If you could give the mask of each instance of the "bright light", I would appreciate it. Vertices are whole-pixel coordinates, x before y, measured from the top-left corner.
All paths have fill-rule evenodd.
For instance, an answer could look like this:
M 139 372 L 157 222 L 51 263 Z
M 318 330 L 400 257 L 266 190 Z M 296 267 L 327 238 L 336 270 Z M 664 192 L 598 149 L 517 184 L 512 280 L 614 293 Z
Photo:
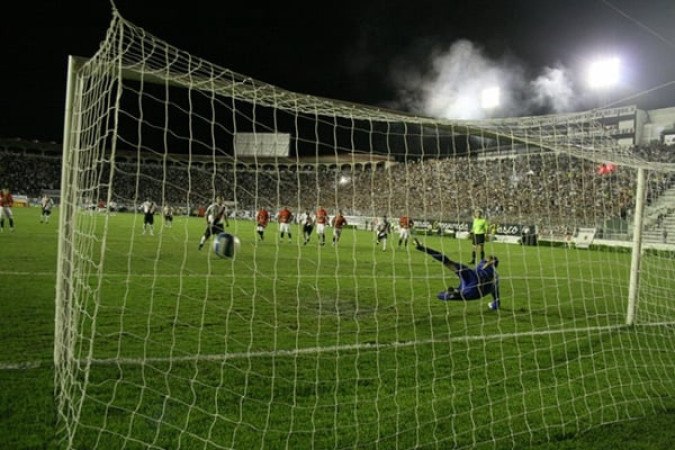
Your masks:
M 620 60 L 615 57 L 596 61 L 590 65 L 588 76 L 589 87 L 597 89 L 604 89 L 609 88 L 618 84 L 620 75 Z
M 349 183 L 351 181 L 349 176 L 342 175 L 339 180 L 339 184 L 341 185 L 345 185 Z
M 481 94 L 481 107 L 484 109 L 493 109 L 499 106 L 500 100 L 500 87 L 491 87 L 483 90 Z

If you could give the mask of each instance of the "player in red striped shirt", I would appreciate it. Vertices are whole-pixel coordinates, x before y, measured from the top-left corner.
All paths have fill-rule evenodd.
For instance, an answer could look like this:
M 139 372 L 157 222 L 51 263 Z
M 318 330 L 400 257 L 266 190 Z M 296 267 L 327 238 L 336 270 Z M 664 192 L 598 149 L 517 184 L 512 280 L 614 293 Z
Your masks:
M 347 225 L 347 219 L 342 215 L 342 211 L 338 209 L 338 214 L 333 218 L 332 223 L 333 228 L 334 226 L 333 241 L 332 243 L 334 247 L 339 242 L 342 232 L 343 227 Z
M 319 237 L 320 242 L 322 246 L 325 245 L 325 227 L 328 223 L 328 214 L 326 210 L 320 205 L 316 212 L 315 216 L 316 230 Z
M 8 188 L 4 188 L 0 194 L 0 232 L 4 231 L 4 225 L 5 217 L 7 217 L 9 222 L 10 231 L 14 232 L 14 223 L 13 214 L 11 208 L 13 205 L 13 198 L 11 193 Z
M 412 219 L 406 215 L 402 215 L 399 220 L 399 237 L 398 246 L 400 249 L 402 242 L 407 247 L 410 236 L 411 229 L 414 223 Z
M 289 207 L 285 207 L 281 210 L 280 210 L 277 216 L 279 224 L 280 236 L 282 240 L 287 233 L 290 242 L 292 238 L 290 226 L 293 217 L 292 212 L 287 208 Z
M 261 241 L 264 240 L 264 232 L 269 222 L 270 218 L 270 214 L 265 208 L 261 208 L 257 213 L 256 218 L 256 224 L 257 222 L 256 231 L 259 236 Z

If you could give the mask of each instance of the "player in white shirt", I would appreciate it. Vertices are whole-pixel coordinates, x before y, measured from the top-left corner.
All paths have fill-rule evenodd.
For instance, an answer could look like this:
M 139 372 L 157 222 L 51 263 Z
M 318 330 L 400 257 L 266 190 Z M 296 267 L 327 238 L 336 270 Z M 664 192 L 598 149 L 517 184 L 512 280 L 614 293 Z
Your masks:
M 148 231 L 150 235 L 154 235 L 154 215 L 157 210 L 157 206 L 155 202 L 149 199 L 148 199 L 141 205 L 141 209 L 144 215 L 143 232 L 142 234 L 145 235 Z
M 383 216 L 381 220 L 378 224 L 376 229 L 377 233 L 376 245 L 382 242 L 382 251 L 386 251 L 387 241 L 388 236 L 391 231 L 391 225 L 386 216 Z
M 41 208 L 42 208 L 40 220 L 41 223 L 48 223 L 51 215 L 51 211 L 54 205 L 54 201 L 52 198 L 45 194 L 41 201 Z
M 207 222 L 207 226 L 205 231 L 200 240 L 198 247 L 200 251 L 211 235 L 218 234 L 224 232 L 224 225 L 229 227 L 229 223 L 227 215 L 227 209 L 224 204 L 224 200 L 222 196 L 217 196 L 215 202 L 208 207 L 205 214 Z
M 301 219 L 303 233 L 304 241 L 303 245 L 307 245 L 309 241 L 314 228 L 315 223 L 315 219 L 309 211 L 306 211 L 303 215 Z
M 173 216 L 173 207 L 167 204 L 163 207 L 162 212 L 164 219 L 164 226 L 168 228 L 172 228 Z

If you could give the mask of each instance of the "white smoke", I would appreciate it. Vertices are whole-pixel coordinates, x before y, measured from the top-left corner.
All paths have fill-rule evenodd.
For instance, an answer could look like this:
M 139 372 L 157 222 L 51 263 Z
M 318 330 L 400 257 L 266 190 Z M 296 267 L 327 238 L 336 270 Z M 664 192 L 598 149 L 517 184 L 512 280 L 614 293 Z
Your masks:
M 425 72 L 419 69 L 395 71 L 393 78 L 399 94 L 397 103 L 391 106 L 400 107 L 429 116 L 453 119 L 482 119 L 490 115 L 499 117 L 526 115 L 537 113 L 557 113 L 571 111 L 575 106 L 575 94 L 572 81 L 568 74 L 568 70 L 561 66 L 553 68 L 546 67 L 532 80 L 528 82 L 526 69 L 512 58 L 504 57 L 500 60 L 494 60 L 486 56 L 482 50 L 470 41 L 463 40 L 455 42 L 448 50 L 433 53 L 430 59 L 429 70 Z M 494 87 L 500 88 L 500 105 L 497 110 L 487 111 L 482 108 L 480 100 L 483 90 Z
M 575 95 L 567 69 L 560 67 L 553 68 L 545 67 L 542 74 L 531 82 L 532 92 L 534 96 L 533 100 L 538 107 L 546 107 L 556 113 L 567 112 L 572 111 L 576 106 Z

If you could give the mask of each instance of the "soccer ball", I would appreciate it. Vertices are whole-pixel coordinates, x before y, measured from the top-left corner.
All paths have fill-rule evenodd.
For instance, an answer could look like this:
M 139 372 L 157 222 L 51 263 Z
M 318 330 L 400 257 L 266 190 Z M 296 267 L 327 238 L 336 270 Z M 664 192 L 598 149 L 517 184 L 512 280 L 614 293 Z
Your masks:
M 222 232 L 215 236 L 213 243 L 213 251 L 218 257 L 223 258 L 233 258 L 239 248 L 240 244 L 240 240 L 235 236 L 226 232 Z

